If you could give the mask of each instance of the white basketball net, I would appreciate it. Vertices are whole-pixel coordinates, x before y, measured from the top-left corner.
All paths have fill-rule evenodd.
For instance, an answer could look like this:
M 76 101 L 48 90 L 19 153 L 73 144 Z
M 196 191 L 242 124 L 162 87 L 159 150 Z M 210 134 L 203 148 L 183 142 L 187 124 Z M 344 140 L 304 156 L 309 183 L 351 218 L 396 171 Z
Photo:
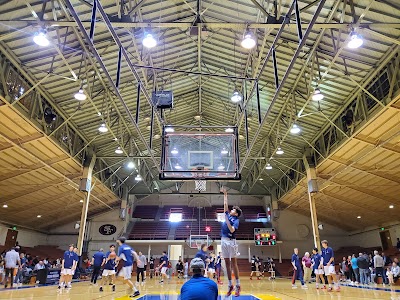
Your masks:
M 206 190 L 206 181 L 204 180 L 195 180 L 195 190 L 201 192 L 205 192 Z

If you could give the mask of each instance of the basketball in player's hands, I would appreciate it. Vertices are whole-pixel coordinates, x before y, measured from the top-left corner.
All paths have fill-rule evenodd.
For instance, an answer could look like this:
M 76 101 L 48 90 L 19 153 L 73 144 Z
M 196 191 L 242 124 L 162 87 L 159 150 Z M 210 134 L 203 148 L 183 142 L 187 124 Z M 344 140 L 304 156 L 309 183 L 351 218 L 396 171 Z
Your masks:
M 115 252 L 111 252 L 109 255 L 109 259 L 115 259 L 117 255 L 116 254 Z

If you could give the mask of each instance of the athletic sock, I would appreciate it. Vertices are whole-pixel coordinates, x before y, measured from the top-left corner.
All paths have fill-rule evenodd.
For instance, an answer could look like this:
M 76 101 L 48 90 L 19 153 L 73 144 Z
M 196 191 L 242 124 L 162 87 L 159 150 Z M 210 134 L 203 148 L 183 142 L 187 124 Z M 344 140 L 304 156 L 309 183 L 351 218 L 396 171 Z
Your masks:
M 228 280 L 228 286 L 232 286 L 232 280 Z
M 236 285 L 239 286 L 240 286 L 240 279 L 236 279 Z

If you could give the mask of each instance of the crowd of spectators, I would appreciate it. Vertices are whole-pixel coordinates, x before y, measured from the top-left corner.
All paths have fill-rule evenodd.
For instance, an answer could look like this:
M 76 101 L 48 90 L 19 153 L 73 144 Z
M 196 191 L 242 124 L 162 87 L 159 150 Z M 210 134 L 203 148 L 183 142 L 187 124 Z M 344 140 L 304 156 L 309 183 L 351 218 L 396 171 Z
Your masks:
M 39 270 L 44 269 L 57 268 L 61 268 L 61 259 L 51 260 L 47 257 L 34 256 L 29 253 L 26 253 L 17 243 L 16 246 L 8 250 L 4 250 L 0 255 L 0 281 L 7 287 L 9 284 L 12 288 L 14 285 L 19 286 L 25 283 L 29 283 L 32 277 L 36 275 Z

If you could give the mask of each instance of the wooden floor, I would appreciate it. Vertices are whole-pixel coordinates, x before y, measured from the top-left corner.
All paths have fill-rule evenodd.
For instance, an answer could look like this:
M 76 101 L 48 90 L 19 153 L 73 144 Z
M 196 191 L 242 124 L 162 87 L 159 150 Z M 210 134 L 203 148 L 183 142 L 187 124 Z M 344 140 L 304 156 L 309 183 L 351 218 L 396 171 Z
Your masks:
M 242 291 L 243 296 L 238 298 L 232 297 L 232 299 L 245 300 L 250 300 L 263 299 L 261 300 L 278 299 L 286 300 L 293 299 L 303 299 L 307 300 L 320 299 L 333 299 L 344 300 L 367 299 L 381 299 L 400 300 L 400 289 L 378 287 L 362 288 L 342 286 L 341 292 L 328 292 L 325 290 L 316 290 L 314 285 L 309 285 L 309 290 L 296 289 L 298 290 L 292 290 L 290 281 L 286 279 L 279 279 L 272 281 L 265 279 L 259 281 L 255 280 L 251 281 L 247 279 L 241 279 Z M 121 282 L 118 282 L 116 292 L 111 292 L 110 286 L 105 287 L 105 291 L 101 294 L 98 290 L 98 286 L 92 286 L 87 282 L 73 283 L 71 290 L 58 290 L 56 286 L 33 287 L 25 287 L 13 290 L 0 288 L 0 299 L 12 299 L 25 300 L 38 299 L 45 300 L 49 299 L 62 300 L 80 300 L 105 299 L 120 300 L 133 299 L 128 297 L 126 289 Z M 178 299 L 179 292 L 184 280 L 173 279 L 161 286 L 156 279 L 148 279 L 144 285 L 139 285 L 138 287 L 142 295 L 135 299 L 146 300 L 169 300 Z M 220 286 L 220 294 L 224 295 L 227 288 L 226 281 L 224 285 Z

